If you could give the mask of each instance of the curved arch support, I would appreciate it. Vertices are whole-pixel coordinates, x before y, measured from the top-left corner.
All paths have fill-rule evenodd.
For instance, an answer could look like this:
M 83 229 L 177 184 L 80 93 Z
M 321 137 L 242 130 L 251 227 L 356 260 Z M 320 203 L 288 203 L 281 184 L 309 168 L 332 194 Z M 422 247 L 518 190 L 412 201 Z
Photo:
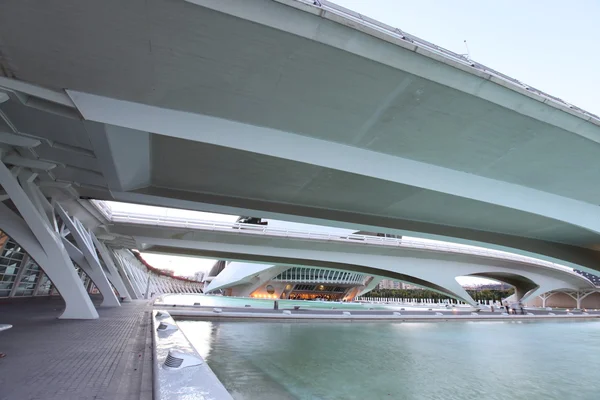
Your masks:
M 98 319 L 98 314 L 92 302 L 76 272 L 75 268 L 63 245 L 62 240 L 49 224 L 44 210 L 38 210 L 11 172 L 4 163 L 0 161 L 0 183 L 15 205 L 22 217 L 18 216 L 4 204 L 0 204 L 0 219 L 2 223 L 1 228 L 18 242 L 42 268 L 59 292 L 65 302 L 65 309 L 59 319 Z M 29 175 L 26 184 L 33 185 L 34 175 Z M 32 195 L 37 195 L 35 191 L 31 191 Z
M 76 262 L 79 267 L 81 267 L 91 280 L 103 296 L 103 301 L 100 306 L 112 307 L 120 306 L 118 299 L 117 299 L 111 286 L 102 270 L 97 267 L 93 267 L 88 261 L 79 249 L 65 238 L 63 238 L 63 243 L 71 259 Z
M 72 219 L 62 207 L 59 203 L 55 203 L 55 208 L 62 221 L 78 245 L 76 246 L 71 243 L 64 237 L 62 239 L 64 245 L 69 255 L 86 273 L 92 280 L 102 295 L 103 299 L 102 306 L 119 307 L 120 303 L 115 294 L 112 287 L 109 282 L 107 276 L 100 263 L 90 235 L 76 219 Z
M 197 255 L 212 258 L 276 264 L 302 265 L 345 270 L 392 278 L 429 288 L 466 302 L 472 305 L 477 304 L 455 279 L 460 276 L 486 276 L 506 281 L 516 286 L 519 300 L 523 300 L 540 290 L 552 290 L 559 287 L 576 288 L 589 288 L 593 286 L 588 280 L 570 271 L 536 265 L 462 254 L 435 252 L 403 248 L 391 248 L 375 246 L 357 246 L 352 244 L 295 240 L 280 238 L 256 236 L 240 237 L 230 233 L 206 232 L 187 233 L 183 236 L 176 233 L 177 240 L 170 238 L 156 230 L 145 228 L 145 233 L 156 233 L 156 237 L 144 236 L 135 239 L 154 245 L 153 251 L 159 252 Z

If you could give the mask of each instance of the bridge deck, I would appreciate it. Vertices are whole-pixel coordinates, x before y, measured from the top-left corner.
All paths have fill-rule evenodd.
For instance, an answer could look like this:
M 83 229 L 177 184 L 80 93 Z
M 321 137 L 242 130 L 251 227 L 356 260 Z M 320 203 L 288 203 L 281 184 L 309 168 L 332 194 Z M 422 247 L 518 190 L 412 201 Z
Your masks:
M 64 306 L 61 299 L 23 299 L 0 303 L 0 323 L 12 324 L 13 328 L 0 333 L 0 352 L 6 353 L 6 357 L 0 360 L 0 400 L 19 399 L 71 400 L 106 399 L 129 400 L 152 399 L 152 378 L 150 316 L 151 308 L 147 301 L 135 301 L 118 308 L 97 308 L 101 318 L 94 320 L 60 320 L 56 318 Z

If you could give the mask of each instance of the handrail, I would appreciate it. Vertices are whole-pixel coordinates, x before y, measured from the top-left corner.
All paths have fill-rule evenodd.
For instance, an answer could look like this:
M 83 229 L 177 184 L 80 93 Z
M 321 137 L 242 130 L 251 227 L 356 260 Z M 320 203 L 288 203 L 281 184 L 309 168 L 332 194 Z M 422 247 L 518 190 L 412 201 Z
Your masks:
M 112 210 L 110 206 L 104 201 L 98 200 L 91 200 L 91 203 L 100 211 L 102 215 L 110 221 L 112 220 Z
M 357 234 L 340 234 L 321 232 L 302 231 L 295 229 L 286 229 L 270 227 L 266 225 L 247 224 L 235 222 L 212 221 L 196 219 L 192 219 L 170 216 L 158 216 L 132 212 L 112 211 L 112 222 L 192 229 L 238 233 L 303 239 L 320 240 L 372 245 L 403 247 L 433 251 L 468 254 L 491 258 L 510 260 L 562 270 L 573 274 L 584 279 L 588 279 L 574 272 L 571 268 L 551 262 L 534 258 L 496 250 L 479 248 L 467 245 L 431 243 L 402 238 L 401 239 Z
M 573 112 L 584 116 L 588 119 L 600 122 L 600 117 L 597 115 L 573 105 L 559 98 L 535 88 L 484 65 L 474 61 L 467 56 L 453 52 L 430 42 L 378 21 L 325 0 L 313 1 L 315 0 L 295 0 L 295 1 L 318 8 L 322 10 L 350 20 L 355 23 L 374 29 L 380 32 L 402 40 L 446 58 L 491 75 L 508 83 L 519 87 L 531 93 L 544 98 L 544 102 L 558 104 L 569 109 Z

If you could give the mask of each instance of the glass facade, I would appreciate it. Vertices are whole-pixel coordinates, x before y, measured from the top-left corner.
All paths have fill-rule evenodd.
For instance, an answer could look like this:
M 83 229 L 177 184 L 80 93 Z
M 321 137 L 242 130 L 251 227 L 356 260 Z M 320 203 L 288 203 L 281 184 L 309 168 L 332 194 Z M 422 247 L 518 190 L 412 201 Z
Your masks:
M 51 281 L 36 262 L 31 258 L 28 255 L 21 246 L 3 233 L 0 231 L 0 298 L 11 297 L 23 297 L 57 295 L 59 294 L 54 288 Z M 91 293 L 97 293 L 98 291 L 85 273 L 77 266 L 77 271 L 83 282 L 87 290 Z
M 41 275 L 40 282 L 36 295 L 41 296 L 46 296 L 50 295 L 51 292 L 53 287 L 52 283 L 46 274 L 42 273 Z
M 18 276 L 21 264 L 25 255 L 25 253 L 21 247 L 9 238 L 4 236 L 2 252 L 0 254 L 0 297 L 8 297 L 11 293 Z
M 21 273 L 20 281 L 18 284 L 14 293 L 14 296 L 33 296 L 39 277 L 43 273 L 37 263 L 36 263 L 31 259 L 27 256 L 27 260 L 22 265 L 23 270 Z
M 368 276 L 358 273 L 308 267 L 293 267 L 281 273 L 274 278 L 273 281 L 296 282 L 332 283 L 355 284 L 362 284 Z

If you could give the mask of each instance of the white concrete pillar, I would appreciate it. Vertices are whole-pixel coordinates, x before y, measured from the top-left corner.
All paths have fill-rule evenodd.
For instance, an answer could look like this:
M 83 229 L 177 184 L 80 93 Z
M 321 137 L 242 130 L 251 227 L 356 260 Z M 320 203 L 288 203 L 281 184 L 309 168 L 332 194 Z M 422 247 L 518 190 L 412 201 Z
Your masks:
M 112 249 L 105 246 L 108 252 L 108 256 L 112 259 L 117 270 L 123 281 L 128 287 L 131 293 L 135 294 L 135 298 L 142 298 L 142 296 L 129 269 L 125 264 L 126 264 L 118 250 Z
M 144 296 L 144 299 L 149 299 L 150 295 L 150 285 L 151 275 L 149 272 L 148 274 L 146 288 Z
M 562 292 L 566 294 L 570 297 L 574 300 L 575 300 L 575 304 L 576 302 L 575 308 L 579 308 L 580 302 L 580 292 L 578 291 L 575 292 L 567 291 Z
M 90 265 L 89 261 L 79 249 L 65 238 L 63 238 L 63 243 L 70 257 L 85 273 L 95 285 L 103 296 L 103 300 L 101 306 L 112 307 L 121 306 L 104 272 L 99 265 L 95 266 Z
M 100 306 L 115 307 L 119 307 L 120 303 L 101 265 L 94 247 L 92 239 L 90 234 L 77 219 L 70 217 L 58 202 L 55 202 L 55 208 L 61 219 L 77 244 L 77 246 L 74 245 L 65 238 L 63 238 L 63 243 L 71 259 L 77 263 L 85 272 L 93 282 L 103 296 L 103 300 Z
M 21 185 L 27 185 L 29 194 L 34 192 L 30 189 L 34 184 L 35 174 L 27 174 L 20 183 L 2 161 L 0 163 L 0 183 L 19 211 L 22 218 L 17 215 L 4 204 L 0 202 L 0 228 L 21 245 L 46 273 L 60 293 L 65 302 L 65 309 L 60 318 L 67 319 L 93 319 L 98 318 L 98 314 L 93 304 L 81 282 L 58 234 L 53 228 L 43 210 L 38 210 Z M 36 204 L 47 200 L 36 199 Z M 19 173 L 18 168 L 14 172 Z
M 140 294 L 140 298 L 143 298 L 145 293 L 145 287 L 146 281 L 143 279 L 146 277 L 139 267 L 134 263 L 133 256 L 131 256 L 132 259 L 128 259 L 131 258 L 123 256 L 121 259 L 125 268 L 126 268 L 128 272 L 132 278 Z
M 151 284 L 152 290 L 152 292 L 154 292 L 158 294 L 166 293 L 166 292 L 163 287 L 163 281 L 157 277 L 153 275 L 152 276 Z
M 98 251 L 100 257 L 104 262 L 108 271 L 107 276 L 109 280 L 119 293 L 120 296 L 125 298 L 126 301 L 130 301 L 135 295 L 127 286 L 122 278 L 119 273 L 104 243 L 98 240 L 94 234 L 90 232 L 94 246 Z
M 584 299 L 591 294 L 597 291 L 595 290 L 592 290 L 588 291 L 578 291 L 573 294 L 567 292 L 568 295 L 573 298 L 576 302 L 576 308 L 581 309 L 581 305 L 583 300 Z

